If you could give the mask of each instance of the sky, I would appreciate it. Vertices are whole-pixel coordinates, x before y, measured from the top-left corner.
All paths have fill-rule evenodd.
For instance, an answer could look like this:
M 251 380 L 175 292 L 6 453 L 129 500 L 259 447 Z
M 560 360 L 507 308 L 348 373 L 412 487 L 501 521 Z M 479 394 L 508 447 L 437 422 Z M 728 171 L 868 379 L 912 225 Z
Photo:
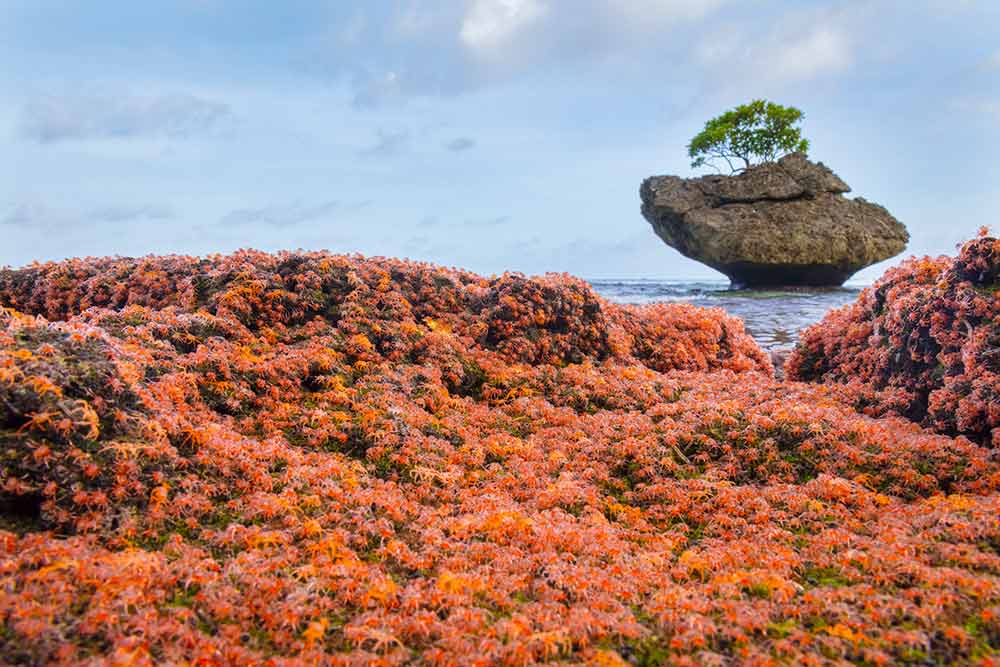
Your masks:
M 912 239 L 906 255 L 950 253 L 981 226 L 1000 223 L 1000 3 L 995 0 L 373 0 L 103 0 L 0 0 L 0 257 L 0 266 L 89 255 L 207 254 L 251 247 L 268 251 L 302 249 L 407 257 L 486 273 L 565 271 L 588 278 L 723 278 L 661 243 L 639 212 L 638 184 L 652 174 L 694 175 L 685 147 L 709 117 L 760 96 L 803 109 L 811 157 L 831 166 L 860 196 L 883 205 L 908 226 Z M 870 280 L 898 258 L 858 274 Z

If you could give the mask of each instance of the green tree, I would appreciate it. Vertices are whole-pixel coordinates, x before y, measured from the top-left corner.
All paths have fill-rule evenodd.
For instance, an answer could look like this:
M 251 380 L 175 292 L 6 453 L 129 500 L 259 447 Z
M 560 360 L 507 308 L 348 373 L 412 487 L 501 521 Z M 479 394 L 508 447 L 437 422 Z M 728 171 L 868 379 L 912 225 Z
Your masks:
M 710 166 L 718 170 L 717 160 L 725 161 L 732 173 L 744 170 L 754 164 L 773 161 L 785 154 L 796 151 L 805 153 L 809 146 L 809 141 L 801 137 L 801 129 L 795 126 L 803 119 L 803 112 L 795 107 L 786 107 L 766 100 L 758 99 L 730 110 L 707 122 L 703 130 L 692 139 L 688 146 L 689 157 L 693 158 L 692 167 Z M 740 160 L 744 166 L 738 166 Z

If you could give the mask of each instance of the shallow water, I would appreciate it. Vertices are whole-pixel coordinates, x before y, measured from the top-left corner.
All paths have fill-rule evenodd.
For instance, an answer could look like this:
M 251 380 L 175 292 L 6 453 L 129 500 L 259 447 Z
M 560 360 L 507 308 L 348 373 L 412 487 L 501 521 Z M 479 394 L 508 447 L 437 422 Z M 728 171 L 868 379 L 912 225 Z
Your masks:
M 744 320 L 748 331 L 763 348 L 769 349 L 791 345 L 795 342 L 801 329 L 820 320 L 829 310 L 854 301 L 866 285 L 848 283 L 844 288 L 795 288 L 756 290 L 730 290 L 728 281 L 668 281 L 631 279 L 627 280 L 594 280 L 590 281 L 596 291 L 609 300 L 621 303 L 686 302 L 709 307 L 719 307 Z

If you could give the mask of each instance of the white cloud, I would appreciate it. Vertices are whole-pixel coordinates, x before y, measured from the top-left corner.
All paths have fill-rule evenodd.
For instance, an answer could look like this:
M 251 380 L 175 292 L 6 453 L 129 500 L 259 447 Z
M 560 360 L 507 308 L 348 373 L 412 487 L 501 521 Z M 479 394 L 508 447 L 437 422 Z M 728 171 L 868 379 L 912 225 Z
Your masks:
M 290 205 L 275 205 L 259 208 L 247 208 L 234 210 L 222 217 L 219 222 L 219 226 L 235 226 L 264 225 L 281 228 L 290 227 L 304 223 L 329 218 L 335 213 L 349 214 L 367 206 L 368 202 L 361 202 L 345 206 L 337 201 L 329 201 L 314 205 L 304 205 L 300 203 L 294 203 Z
M 358 77 L 355 84 L 356 91 L 353 103 L 355 107 L 364 109 L 376 107 L 388 101 L 400 98 L 403 93 L 403 81 L 397 72 L 389 71 L 379 76 L 368 76 Z
M 995 116 L 1000 118 L 1000 100 L 979 96 L 973 96 L 969 97 L 962 97 L 955 100 L 952 105 L 956 110 L 989 116 Z
M 405 38 L 416 38 L 431 34 L 447 23 L 450 17 L 449 8 L 446 3 L 432 7 L 427 3 L 420 0 L 409 0 L 393 14 L 390 24 L 390 32 L 395 36 Z
M 72 211 L 61 208 L 54 208 L 38 200 L 28 200 L 12 205 L 0 219 L 0 225 L 45 231 L 57 229 L 64 230 L 71 227 L 90 226 L 103 223 L 114 224 L 172 220 L 177 216 L 174 209 L 168 205 L 150 203 L 144 204 L 116 204 L 96 207 L 88 211 Z
M 535 54 L 572 51 L 579 56 L 598 56 L 604 52 L 630 48 L 658 35 L 662 40 L 676 23 L 701 19 L 718 10 L 727 0 L 562 0 L 471 0 L 459 30 L 460 42 L 475 55 L 496 58 L 502 56 L 512 57 L 523 47 Z M 526 39 L 534 31 L 533 38 Z
M 156 204 L 143 204 L 141 205 L 115 205 L 98 208 L 91 211 L 89 217 L 92 221 L 111 222 L 129 222 L 145 220 L 156 221 L 170 220 L 177 216 L 172 206 Z
M 465 221 L 465 226 L 478 227 L 498 227 L 508 224 L 512 219 L 510 215 L 503 215 L 487 218 L 483 218 L 469 219 Z
M 354 46 L 361 43 L 368 27 L 368 23 L 364 14 L 357 12 L 349 20 L 335 31 L 334 38 L 341 44 L 347 46 Z
M 924 4 L 928 9 L 937 14 L 944 16 L 953 16 L 967 11 L 974 10 L 985 7 L 989 3 L 995 2 L 992 0 L 927 0 Z
M 459 35 L 463 44 L 473 50 L 489 50 L 506 45 L 520 32 L 536 23 L 548 14 L 549 8 L 544 0 L 474 0 L 461 25 Z
M 721 28 L 700 43 L 694 51 L 698 62 L 723 85 L 734 87 L 759 87 L 762 83 L 787 84 L 804 82 L 841 72 L 853 64 L 852 42 L 844 25 L 829 21 L 818 27 L 804 28 L 807 24 L 820 22 L 817 14 L 811 12 L 778 25 L 762 37 L 756 31 L 743 27 L 730 26 Z
M 779 48 L 765 60 L 765 64 L 769 62 L 773 66 L 775 77 L 785 81 L 796 81 L 809 80 L 823 74 L 840 71 L 851 63 L 851 55 L 848 39 L 844 33 L 834 27 L 821 27 L 801 39 Z
M 612 0 L 603 0 L 602 4 L 606 4 L 609 12 L 640 26 L 661 25 L 665 22 L 699 19 L 715 11 L 724 4 L 725 0 L 631 0 L 627 2 Z
M 37 201 L 28 201 L 16 204 L 10 207 L 0 219 L 0 225 L 30 229 L 53 229 L 67 226 L 73 222 L 72 218 L 61 211 L 57 211 L 50 207 Z
M 377 133 L 378 137 L 376 142 L 371 146 L 362 150 L 359 154 L 364 157 L 375 157 L 384 158 L 396 156 L 404 152 L 408 149 L 410 142 L 410 135 L 408 130 L 402 130 L 394 132 L 379 129 Z
M 22 109 L 21 130 L 24 135 L 42 143 L 49 143 L 72 140 L 151 137 L 184 138 L 216 130 L 232 119 L 231 109 L 226 104 L 183 93 L 173 93 L 150 95 L 138 95 L 116 91 L 100 91 L 83 93 L 43 95 L 33 98 Z
M 707 28 L 699 23 L 713 16 L 731 0 L 493 0 L 442 0 L 434 4 L 419 0 L 393 0 L 390 11 L 384 12 L 371 8 L 362 15 L 347 14 L 323 31 L 323 38 L 311 43 L 305 67 L 323 76 L 346 79 L 352 84 L 355 105 L 362 108 L 381 107 L 419 97 L 447 97 L 481 89 L 526 73 L 537 74 L 568 65 L 620 58 L 622 63 L 643 52 L 661 54 L 677 63 L 689 44 Z
M 458 137 L 446 143 L 445 146 L 449 151 L 456 152 L 460 152 L 472 149 L 476 146 L 476 141 L 469 137 Z

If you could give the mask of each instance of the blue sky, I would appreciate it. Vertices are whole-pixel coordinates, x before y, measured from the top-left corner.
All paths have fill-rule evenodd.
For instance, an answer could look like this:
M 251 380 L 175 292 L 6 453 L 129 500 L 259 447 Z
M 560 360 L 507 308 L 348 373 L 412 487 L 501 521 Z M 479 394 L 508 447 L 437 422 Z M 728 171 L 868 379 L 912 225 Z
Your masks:
M 639 212 L 638 187 L 643 177 L 657 173 L 691 174 L 684 147 L 708 117 L 756 96 L 802 107 L 813 156 L 834 168 L 859 195 L 882 204 L 908 225 L 913 238 L 907 254 L 947 253 L 984 223 L 996 225 L 1000 196 L 1000 1 L 938 0 L 811 2 L 800 0 L 315 0 L 176 0 L 168 1 L 0 0 L 0 152 L 0 266 L 82 255 L 227 252 L 244 246 L 269 250 L 302 248 L 409 257 L 488 273 L 566 271 L 587 277 L 722 277 L 661 244 Z

